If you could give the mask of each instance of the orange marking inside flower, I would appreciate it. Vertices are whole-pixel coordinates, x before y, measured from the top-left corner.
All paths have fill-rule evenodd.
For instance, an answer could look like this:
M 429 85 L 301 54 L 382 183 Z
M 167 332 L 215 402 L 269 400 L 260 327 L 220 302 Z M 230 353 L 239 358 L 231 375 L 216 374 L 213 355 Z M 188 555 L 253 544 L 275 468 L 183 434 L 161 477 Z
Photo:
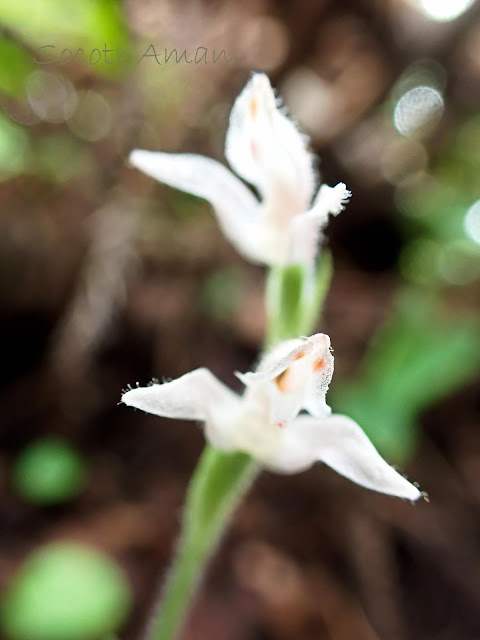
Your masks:
M 322 371 L 325 367 L 326 365 L 325 360 L 324 358 L 320 358 L 315 361 L 313 367 L 314 372 L 318 372 Z
M 306 355 L 304 351 L 299 352 L 295 357 L 295 360 L 299 360 L 302 359 Z
M 288 368 L 282 372 L 274 378 L 274 381 L 281 393 L 282 392 L 283 393 L 287 391 L 287 378 L 286 373 L 287 375 Z
M 251 152 L 254 159 L 257 160 L 258 158 L 258 149 L 256 143 L 253 141 L 251 141 L 250 146 Z
M 255 119 L 257 115 L 258 111 L 258 107 L 257 102 L 254 98 L 250 102 L 249 106 L 250 110 L 250 114 L 253 120 L 254 119 Z

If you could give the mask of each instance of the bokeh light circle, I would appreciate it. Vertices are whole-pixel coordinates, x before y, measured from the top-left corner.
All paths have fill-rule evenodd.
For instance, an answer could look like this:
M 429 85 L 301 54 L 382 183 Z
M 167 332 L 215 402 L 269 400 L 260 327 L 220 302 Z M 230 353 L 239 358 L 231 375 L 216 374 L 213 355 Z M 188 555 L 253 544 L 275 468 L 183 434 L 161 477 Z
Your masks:
M 438 121 L 443 113 L 444 103 L 441 94 L 435 89 L 429 86 L 417 86 L 403 94 L 396 104 L 393 117 L 395 128 L 403 135 L 408 136 L 422 133 L 434 126 Z
M 439 22 L 445 22 L 453 20 L 457 18 L 471 7 L 474 0 L 419 0 L 419 9 L 428 17 Z

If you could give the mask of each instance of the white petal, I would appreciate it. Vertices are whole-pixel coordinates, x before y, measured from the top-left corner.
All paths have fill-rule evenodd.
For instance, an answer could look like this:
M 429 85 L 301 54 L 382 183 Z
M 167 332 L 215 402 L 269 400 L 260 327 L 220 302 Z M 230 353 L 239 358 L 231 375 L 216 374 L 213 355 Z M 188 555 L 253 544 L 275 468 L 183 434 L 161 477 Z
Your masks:
M 317 255 L 319 243 L 321 242 L 321 232 L 323 225 L 316 214 L 310 210 L 293 218 L 290 225 L 290 241 L 288 262 L 291 264 L 300 263 L 313 263 Z
M 291 421 L 303 407 L 313 414 L 322 417 L 329 415 L 331 411 L 326 402 L 326 395 L 333 373 L 334 360 L 330 350 L 330 338 L 324 334 L 317 334 L 307 339 L 284 341 L 263 358 L 256 372 L 250 372 L 243 374 L 236 374 L 247 386 L 247 401 L 255 386 L 262 385 L 263 393 L 268 393 L 271 407 L 271 422 L 281 424 Z
M 282 341 L 266 353 L 261 359 L 255 372 L 240 373 L 236 371 L 235 375 L 247 386 L 256 382 L 271 380 L 287 368 L 296 358 L 301 352 L 302 354 L 307 346 L 307 339 L 293 339 Z
M 380 455 L 358 424 L 346 416 L 335 414 L 327 418 L 319 419 L 301 415 L 289 426 L 288 435 L 284 442 L 284 450 L 278 453 L 277 468 L 289 473 L 289 451 L 293 452 L 291 464 L 298 463 L 301 458 L 301 452 L 304 451 L 304 461 L 308 460 L 308 455 L 314 455 L 316 459 L 322 461 L 339 473 L 356 483 L 369 489 L 411 500 L 417 500 L 421 495 L 419 490 L 391 467 Z
M 235 373 L 247 387 L 258 382 L 276 379 L 280 375 L 287 371 L 289 380 L 284 382 L 284 387 L 290 389 L 303 387 L 307 384 L 310 385 L 314 379 L 316 389 L 321 381 L 326 393 L 333 374 L 333 357 L 330 350 L 330 339 L 328 335 L 319 333 L 304 339 L 287 340 L 281 343 L 264 356 L 259 365 L 256 372 L 248 372 L 244 374 Z
M 289 263 L 310 262 L 314 260 L 316 256 L 321 233 L 327 224 L 329 214 L 336 215 L 342 211 L 351 194 L 346 188 L 345 183 L 340 183 L 332 188 L 326 185 L 322 185 L 311 209 L 293 218 L 290 224 L 290 250 Z
M 339 183 L 334 187 L 330 187 L 327 185 L 322 185 L 319 190 L 315 199 L 311 210 L 316 213 L 319 217 L 327 217 L 328 213 L 335 215 L 343 211 L 352 194 L 346 187 L 345 183 Z
M 254 74 L 236 100 L 232 110 L 226 140 L 225 154 L 232 168 L 242 177 L 255 186 L 266 200 L 274 199 L 277 206 L 285 211 L 286 215 L 293 216 L 307 209 L 312 197 L 314 185 L 314 174 L 312 166 L 312 157 L 306 148 L 306 138 L 299 133 L 290 119 L 285 116 L 277 107 L 276 100 L 268 78 L 265 74 Z
M 122 400 L 126 405 L 135 407 L 149 413 L 169 418 L 199 420 L 206 421 L 226 409 L 233 409 L 238 403 L 238 397 L 224 385 L 207 368 L 199 368 L 182 376 L 170 382 L 135 388 L 123 394 Z
M 250 191 L 234 174 L 221 164 L 209 158 L 193 154 L 171 154 L 136 149 L 131 153 L 129 159 L 131 164 L 148 175 L 171 186 L 205 199 L 212 204 L 222 231 L 241 254 L 253 261 L 263 262 L 263 257 L 258 246 L 258 235 L 256 228 L 259 204 L 256 198 Z

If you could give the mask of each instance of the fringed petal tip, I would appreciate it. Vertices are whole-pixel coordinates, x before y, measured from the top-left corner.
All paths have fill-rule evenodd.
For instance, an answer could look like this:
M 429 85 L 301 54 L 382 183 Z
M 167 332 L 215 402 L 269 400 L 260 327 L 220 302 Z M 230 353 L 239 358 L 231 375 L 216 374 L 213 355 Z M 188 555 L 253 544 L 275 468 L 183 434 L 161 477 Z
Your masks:
M 424 497 L 424 492 L 420 491 L 416 485 L 411 483 L 405 478 L 404 479 L 406 483 L 403 493 L 396 493 L 397 497 L 414 502 L 418 501 L 420 498 Z
M 345 209 L 345 206 L 349 201 L 352 195 L 351 191 L 347 189 L 345 183 L 339 183 L 334 187 L 332 188 L 325 185 L 321 187 L 319 195 L 321 198 L 325 197 L 326 201 L 326 207 L 331 214 L 337 215 Z M 323 189 L 325 193 L 321 193 Z
M 170 382 L 134 388 L 123 394 L 121 400 L 125 404 L 155 415 L 176 419 L 199 420 L 206 420 L 213 410 L 218 407 L 227 405 L 231 408 L 235 402 L 235 395 L 206 368 L 200 368 L 186 374 Z
M 144 391 L 146 388 L 139 387 L 135 387 L 128 390 L 122 394 L 121 399 L 121 403 L 131 407 L 148 411 L 145 407 L 145 396 Z

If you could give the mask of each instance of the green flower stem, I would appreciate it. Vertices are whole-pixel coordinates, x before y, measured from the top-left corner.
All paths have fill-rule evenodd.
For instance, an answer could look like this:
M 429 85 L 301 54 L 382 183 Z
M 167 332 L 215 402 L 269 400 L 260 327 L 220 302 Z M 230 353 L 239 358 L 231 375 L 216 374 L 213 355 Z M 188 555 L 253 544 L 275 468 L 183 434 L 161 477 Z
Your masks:
M 283 340 L 311 335 L 315 327 L 331 282 L 332 272 L 332 262 L 331 255 L 327 250 L 323 250 L 315 273 L 311 265 L 294 264 L 283 267 L 274 267 L 269 271 L 266 288 L 267 328 L 266 346 L 270 347 Z
M 156 606 L 153 619 L 145 636 L 146 640 L 175 640 L 178 636 L 201 578 L 209 561 L 238 506 L 260 471 L 260 467 L 249 455 L 242 453 L 227 454 L 207 444 L 192 477 L 187 494 L 181 535 L 175 560 Z M 281 340 L 311 334 L 330 283 L 331 271 L 330 255 L 325 251 L 316 274 L 302 265 L 292 265 L 282 268 L 273 268 L 268 276 L 266 296 L 268 329 L 265 345 L 268 349 Z
M 160 604 L 146 636 L 147 640 L 172 640 L 177 637 L 187 613 L 193 596 L 209 560 L 237 507 L 250 487 L 259 471 L 259 465 L 247 454 L 239 453 L 227 454 L 206 443 L 204 450 L 191 479 L 186 500 L 184 521 L 176 559 L 166 583 Z

